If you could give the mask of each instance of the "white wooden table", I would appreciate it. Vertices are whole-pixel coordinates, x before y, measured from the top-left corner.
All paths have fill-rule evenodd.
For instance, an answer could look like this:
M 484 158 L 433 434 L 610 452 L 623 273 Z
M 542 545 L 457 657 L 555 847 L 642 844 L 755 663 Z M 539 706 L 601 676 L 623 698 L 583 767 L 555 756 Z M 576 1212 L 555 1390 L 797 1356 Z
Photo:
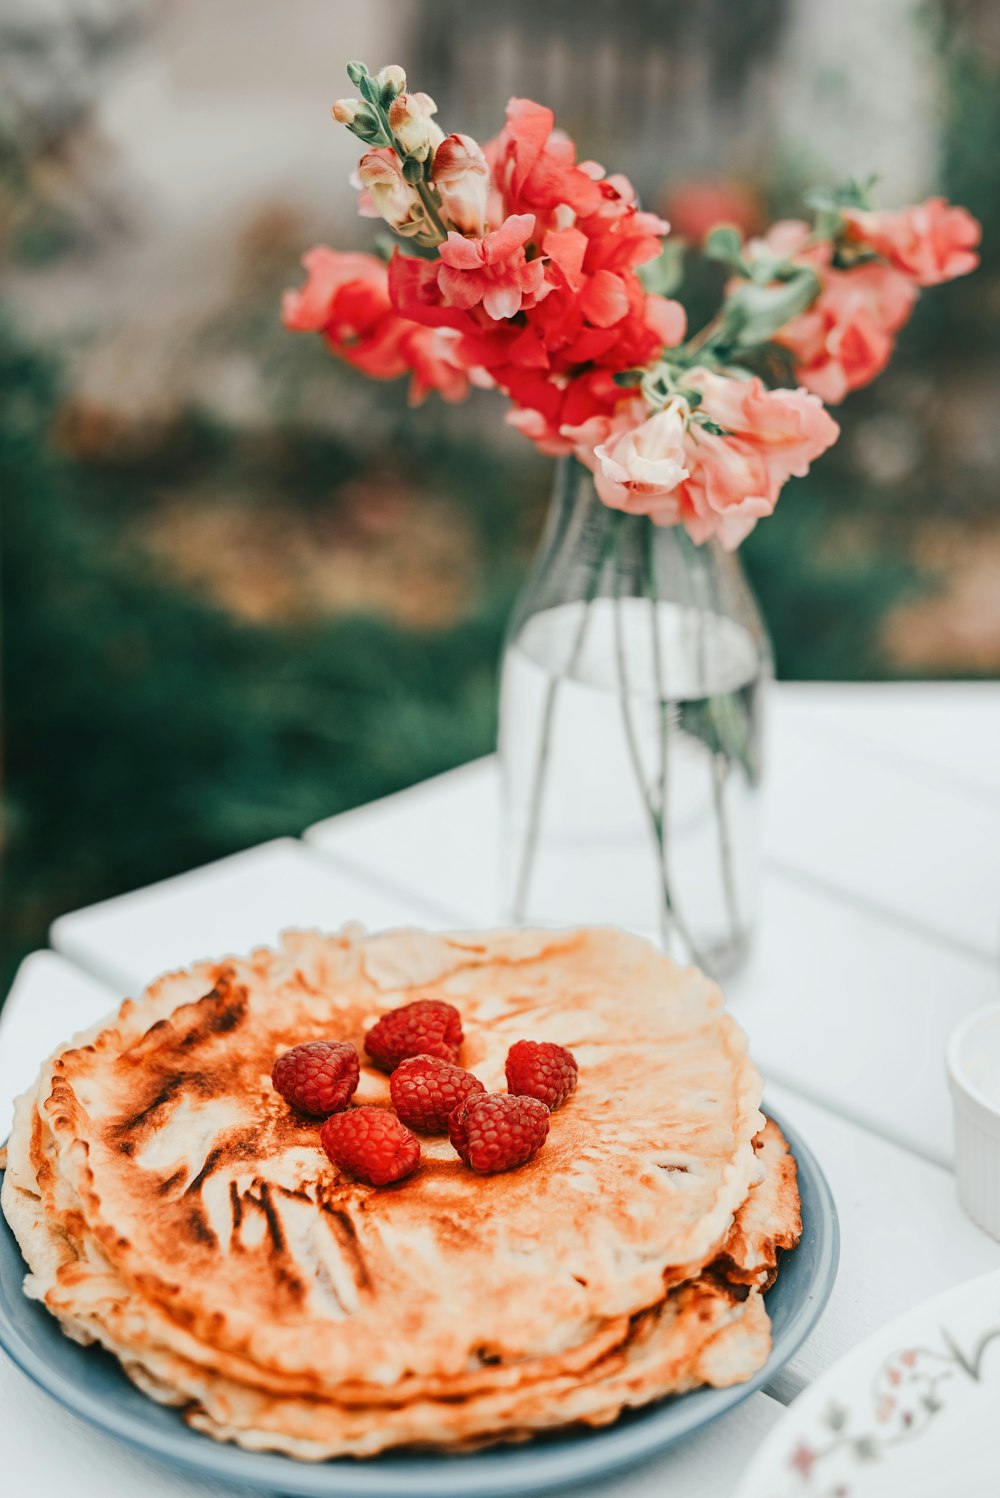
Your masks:
M 958 1206 L 951 1167 L 951 1131 L 943 1065 L 945 1036 L 963 1015 L 997 998 L 1000 973 L 1000 688 L 991 685 L 797 686 L 778 687 L 773 704 L 765 871 L 759 939 L 749 967 L 729 987 L 730 1004 L 748 1030 L 771 1095 L 811 1144 L 829 1178 L 840 1212 L 843 1242 L 839 1282 L 817 1332 L 779 1378 L 720 1422 L 659 1459 L 596 1489 L 623 1498 L 729 1498 L 746 1460 L 798 1391 L 871 1329 L 947 1286 L 1000 1265 L 1000 1246 L 971 1224 Z M 375 929 L 396 925 L 481 926 L 497 922 L 495 874 L 499 818 L 495 765 L 485 760 L 309 829 L 158 885 L 62 917 L 52 928 L 52 948 L 26 959 L 0 1018 L 0 1126 L 5 1131 L 11 1103 L 48 1049 L 166 968 L 268 942 L 289 925 L 334 928 L 350 918 Z M 62 1413 L 0 1357 L 4 1492 L 36 1498 L 185 1498 L 236 1491 L 192 1481 L 137 1457 Z

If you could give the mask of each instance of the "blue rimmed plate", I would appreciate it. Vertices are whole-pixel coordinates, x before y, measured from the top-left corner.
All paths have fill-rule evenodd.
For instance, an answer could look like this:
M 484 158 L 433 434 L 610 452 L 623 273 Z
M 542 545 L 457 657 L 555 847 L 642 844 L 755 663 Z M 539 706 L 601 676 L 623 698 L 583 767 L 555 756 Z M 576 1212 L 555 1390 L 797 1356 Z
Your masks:
M 833 1288 L 839 1253 L 839 1231 L 831 1192 L 811 1152 L 790 1125 L 768 1108 L 785 1133 L 798 1163 L 804 1234 L 796 1250 L 782 1255 L 779 1275 L 766 1300 L 773 1328 L 773 1350 L 765 1366 L 746 1382 L 729 1389 L 701 1389 L 622 1416 L 613 1426 L 467 1454 L 386 1455 L 364 1461 L 340 1460 L 315 1464 L 298 1462 L 277 1454 L 248 1452 L 188 1429 L 178 1412 L 154 1403 L 129 1382 L 115 1359 L 97 1348 L 83 1348 L 65 1337 L 51 1314 L 21 1293 L 25 1264 L 7 1223 L 0 1215 L 0 1345 L 31 1379 L 72 1413 L 130 1445 L 195 1474 L 293 1498 L 445 1498 L 507 1498 L 511 1495 L 551 1491 L 608 1475 L 659 1452 L 719 1417 L 767 1383 L 793 1356 L 816 1324 Z

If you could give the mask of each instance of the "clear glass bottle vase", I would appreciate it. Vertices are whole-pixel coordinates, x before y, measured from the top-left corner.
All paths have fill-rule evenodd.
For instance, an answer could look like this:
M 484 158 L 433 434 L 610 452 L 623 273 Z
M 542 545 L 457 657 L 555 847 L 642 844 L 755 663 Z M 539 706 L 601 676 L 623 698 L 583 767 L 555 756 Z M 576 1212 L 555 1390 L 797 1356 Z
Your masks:
M 558 464 L 552 507 L 539 553 L 512 616 L 503 661 L 499 744 L 504 796 L 504 891 L 507 914 L 514 922 L 545 925 L 614 924 L 655 936 L 671 954 L 719 976 L 738 968 L 748 949 L 757 883 L 763 696 L 773 668 L 767 633 L 738 559 L 711 542 L 696 547 L 682 527 L 656 527 L 646 518 L 613 511 L 600 502 L 588 470 L 569 457 Z

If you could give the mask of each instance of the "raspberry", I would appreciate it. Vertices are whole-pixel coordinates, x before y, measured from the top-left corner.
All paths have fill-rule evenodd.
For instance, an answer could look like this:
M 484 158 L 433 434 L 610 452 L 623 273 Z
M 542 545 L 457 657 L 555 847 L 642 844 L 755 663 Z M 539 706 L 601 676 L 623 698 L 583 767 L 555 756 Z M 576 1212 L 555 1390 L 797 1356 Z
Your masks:
M 562 1046 L 553 1043 L 522 1040 L 515 1043 L 509 1050 L 506 1062 L 506 1075 L 509 1094 L 534 1097 L 553 1110 L 566 1101 L 576 1087 L 578 1078 L 578 1065 L 571 1052 Z
M 404 1060 L 392 1073 L 390 1083 L 392 1102 L 398 1116 L 409 1128 L 430 1134 L 447 1134 L 450 1115 L 470 1094 L 486 1092 L 483 1084 L 474 1075 L 451 1063 L 432 1056 L 422 1055 Z
M 320 1140 L 330 1160 L 349 1174 L 372 1185 L 380 1186 L 395 1182 L 411 1174 L 418 1166 L 421 1156 L 420 1142 L 390 1110 L 363 1105 L 332 1115 L 320 1129 Z
M 386 1013 L 374 1025 L 365 1038 L 365 1050 L 378 1068 L 390 1073 L 405 1059 L 418 1055 L 432 1056 L 452 1062 L 456 1062 L 464 1037 L 459 1013 L 452 1005 L 437 1000 L 419 1000 Z
M 458 1106 L 449 1122 L 449 1133 L 452 1144 L 464 1162 L 479 1173 L 492 1173 L 508 1170 L 525 1163 L 540 1149 L 549 1131 L 549 1112 L 543 1103 L 531 1097 L 502 1094 L 476 1094 Z
M 317 1041 L 298 1045 L 279 1056 L 274 1064 L 271 1076 L 274 1087 L 288 1103 L 304 1112 L 316 1115 L 328 1115 L 346 1107 L 359 1083 L 359 1059 L 355 1046 L 349 1042 L 331 1041 Z

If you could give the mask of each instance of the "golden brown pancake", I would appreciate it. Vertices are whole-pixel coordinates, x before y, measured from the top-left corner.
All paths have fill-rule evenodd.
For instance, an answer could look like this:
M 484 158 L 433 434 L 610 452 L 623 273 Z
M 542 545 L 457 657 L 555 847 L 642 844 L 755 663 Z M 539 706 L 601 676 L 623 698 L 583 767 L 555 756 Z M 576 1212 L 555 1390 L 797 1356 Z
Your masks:
M 281 950 L 168 976 L 44 1066 L 37 1088 L 18 1105 L 3 1203 L 34 1274 L 29 1285 L 74 1335 L 108 1345 L 142 1387 L 171 1402 L 193 1401 L 191 1422 L 226 1438 L 314 1457 L 414 1441 L 462 1445 L 574 1421 L 611 1419 L 622 1407 L 703 1382 L 746 1376 L 767 1354 L 767 1318 L 756 1290 L 772 1277 L 777 1250 L 796 1238 L 794 1168 L 779 1135 L 765 1134 L 758 1157 L 760 1079 L 716 988 L 694 970 L 680 970 L 646 943 L 614 931 L 434 936 L 408 931 L 381 937 L 287 935 Z M 389 1189 L 346 1180 L 320 1150 L 317 1124 L 297 1117 L 269 1085 L 275 1054 L 306 1039 L 362 1039 L 379 1014 L 418 997 L 442 997 L 460 1009 L 467 1037 L 462 1062 L 498 1091 L 508 1045 L 523 1037 L 569 1045 L 580 1063 L 580 1087 L 554 1118 L 547 1146 L 522 1170 L 480 1178 L 462 1166 L 447 1141 L 428 1141 L 419 1174 Z M 365 1068 L 355 1102 L 388 1102 L 387 1078 Z

